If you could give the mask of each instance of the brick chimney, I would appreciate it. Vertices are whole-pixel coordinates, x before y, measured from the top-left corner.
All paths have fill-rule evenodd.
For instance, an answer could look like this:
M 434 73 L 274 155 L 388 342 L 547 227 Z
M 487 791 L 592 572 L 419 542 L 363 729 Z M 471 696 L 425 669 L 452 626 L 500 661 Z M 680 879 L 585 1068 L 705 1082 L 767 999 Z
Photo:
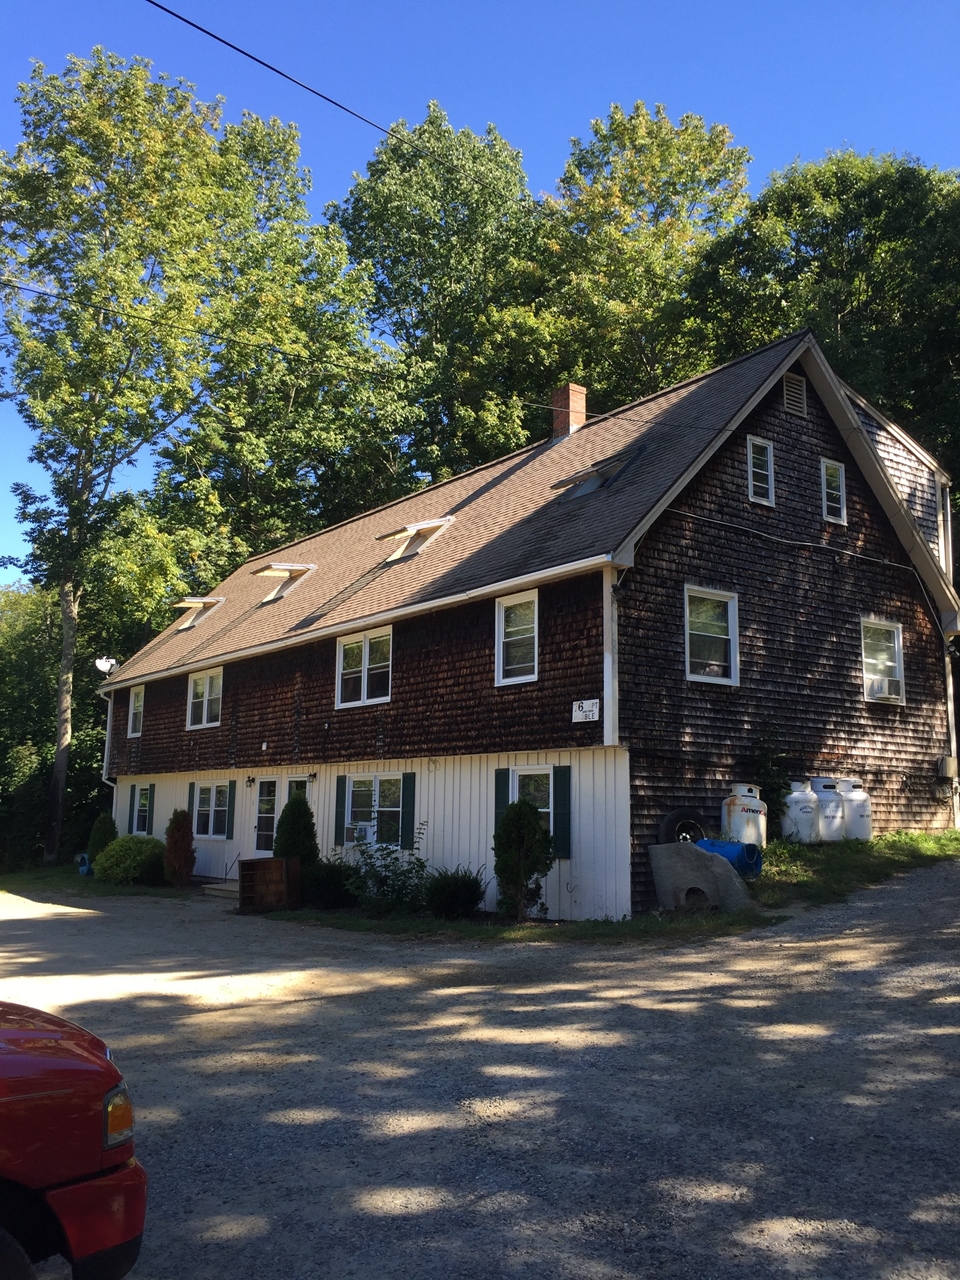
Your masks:
M 574 383 L 569 383 L 554 391 L 552 396 L 553 418 L 552 438 L 560 438 L 572 434 L 586 423 L 586 388 Z

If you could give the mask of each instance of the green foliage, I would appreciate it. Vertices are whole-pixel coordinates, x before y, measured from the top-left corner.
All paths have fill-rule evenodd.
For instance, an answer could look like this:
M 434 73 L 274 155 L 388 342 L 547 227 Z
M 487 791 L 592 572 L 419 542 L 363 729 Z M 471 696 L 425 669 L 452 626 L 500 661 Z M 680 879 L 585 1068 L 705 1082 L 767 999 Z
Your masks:
M 419 831 L 412 851 L 401 850 L 393 845 L 357 842 L 354 848 L 354 860 L 348 882 L 349 889 L 355 894 L 363 909 L 374 914 L 395 911 L 419 911 L 423 908 L 428 878 L 428 863 L 419 855 L 420 835 Z
M 521 922 L 540 899 L 543 879 L 555 862 L 551 837 L 542 824 L 541 814 L 530 801 L 522 798 L 508 805 L 494 835 L 494 871 L 499 891 L 498 904 L 501 911 Z
M 956 377 L 955 356 L 960 340 L 957 299 L 960 288 L 960 174 L 925 166 L 913 158 L 842 151 L 815 162 L 796 164 L 772 177 L 740 222 L 709 244 L 689 282 L 689 326 L 714 364 L 790 332 L 810 325 L 836 371 L 869 400 L 914 434 L 954 469 L 960 461 L 960 383 Z
M 784 738 L 776 726 L 767 725 L 750 741 L 748 753 L 743 762 L 743 780 L 759 787 L 761 799 L 767 804 L 768 831 L 773 836 L 780 834 L 780 822 L 786 810 L 786 798 L 791 788 L 791 775 L 787 768 L 788 754 L 781 749 Z
M 179 888 L 186 887 L 190 883 L 196 860 L 196 850 L 193 843 L 193 821 L 190 812 L 184 809 L 174 809 L 165 831 L 165 844 L 163 865 L 165 881 Z
M 162 885 L 164 881 L 164 866 L 165 844 L 158 839 L 148 836 L 124 835 L 117 838 L 101 852 L 94 863 L 94 878 L 107 884 L 122 885 L 138 884 L 149 885 Z
M 761 877 L 750 885 L 751 893 L 762 905 L 775 908 L 796 901 L 818 904 L 841 901 L 851 892 L 882 881 L 897 873 L 909 871 L 947 858 L 960 858 L 960 831 L 953 829 L 935 833 L 901 831 L 880 835 L 869 841 L 848 840 L 818 845 L 801 845 L 779 840 L 769 842 L 763 852 L 764 868 Z
M 301 879 L 303 899 L 306 906 L 321 910 L 338 910 L 356 906 L 359 898 L 352 888 L 354 872 L 353 865 L 341 857 L 322 858 L 302 868 Z
M 109 812 L 101 812 L 95 820 L 87 844 L 86 851 L 91 862 L 110 844 L 118 838 L 118 832 L 115 821 Z
M 293 792 L 284 807 L 277 822 L 273 851 L 274 857 L 284 857 L 299 856 L 302 866 L 318 861 L 319 853 L 314 817 L 306 796 L 301 792 Z
M 486 885 L 481 871 L 474 871 L 458 866 L 455 870 L 441 869 L 434 871 L 427 880 L 425 895 L 425 906 L 434 917 L 451 920 L 471 917 L 475 914 L 485 897 Z

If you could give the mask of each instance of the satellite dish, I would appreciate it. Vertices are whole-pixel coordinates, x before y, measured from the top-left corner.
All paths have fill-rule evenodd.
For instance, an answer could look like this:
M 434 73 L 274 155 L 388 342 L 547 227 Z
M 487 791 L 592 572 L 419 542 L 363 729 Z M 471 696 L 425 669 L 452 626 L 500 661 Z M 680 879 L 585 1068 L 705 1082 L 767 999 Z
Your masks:
M 98 670 L 105 675 L 109 675 L 116 670 L 119 664 L 114 658 L 106 657 L 101 657 L 95 660 L 95 665 Z

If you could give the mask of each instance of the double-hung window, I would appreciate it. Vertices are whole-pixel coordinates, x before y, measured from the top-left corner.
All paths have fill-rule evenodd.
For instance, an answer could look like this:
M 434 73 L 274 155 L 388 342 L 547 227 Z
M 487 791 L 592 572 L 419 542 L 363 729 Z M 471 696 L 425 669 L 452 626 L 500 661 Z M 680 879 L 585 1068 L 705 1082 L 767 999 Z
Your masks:
M 902 628 L 900 624 L 865 618 L 861 620 L 862 642 L 862 662 L 865 700 L 870 701 L 904 704 L 904 699 Z
M 687 585 L 685 592 L 686 675 L 689 680 L 731 685 L 739 685 L 738 625 L 737 594 Z
M 394 845 L 400 844 L 402 779 L 400 775 L 376 775 L 368 777 L 350 777 L 345 843 L 350 844 L 361 842 Z
M 513 772 L 513 800 L 527 800 L 539 811 L 541 824 L 549 833 L 552 829 L 552 793 L 550 769 L 518 769 Z
M 229 787 L 227 783 L 200 784 L 197 788 L 197 794 L 194 831 L 197 836 L 225 838 L 227 833 L 229 800 Z
M 336 707 L 343 707 L 390 701 L 391 691 L 392 631 L 387 629 L 340 638 L 338 642 Z
M 824 520 L 832 523 L 847 524 L 845 483 L 845 464 L 821 458 L 822 507 Z
M 537 680 L 538 670 L 538 596 L 536 591 L 501 598 L 496 601 L 496 685 L 506 685 Z
M 220 723 L 222 690 L 222 669 L 193 673 L 189 680 L 187 728 L 194 728 L 215 726 Z
M 143 717 L 144 686 L 138 686 L 130 689 L 129 715 L 128 722 L 128 737 L 141 737 Z
M 773 448 L 771 441 L 748 435 L 747 440 L 748 494 L 750 501 L 771 506 L 775 506 L 774 489 Z
M 138 834 L 149 834 L 150 828 L 150 786 L 142 786 L 137 789 L 137 801 L 135 815 L 134 831 Z

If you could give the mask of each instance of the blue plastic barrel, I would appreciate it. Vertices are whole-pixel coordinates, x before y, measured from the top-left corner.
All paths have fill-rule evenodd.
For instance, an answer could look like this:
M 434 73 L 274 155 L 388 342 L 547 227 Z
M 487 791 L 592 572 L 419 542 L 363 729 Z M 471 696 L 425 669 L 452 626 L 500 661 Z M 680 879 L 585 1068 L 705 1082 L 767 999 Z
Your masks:
M 93 866 L 87 854 L 83 852 L 79 859 L 79 874 L 82 876 L 93 876 Z
M 704 838 L 696 842 L 697 846 L 708 852 L 717 854 L 727 859 L 744 880 L 755 880 L 761 873 L 763 862 L 760 848 L 755 844 Z

